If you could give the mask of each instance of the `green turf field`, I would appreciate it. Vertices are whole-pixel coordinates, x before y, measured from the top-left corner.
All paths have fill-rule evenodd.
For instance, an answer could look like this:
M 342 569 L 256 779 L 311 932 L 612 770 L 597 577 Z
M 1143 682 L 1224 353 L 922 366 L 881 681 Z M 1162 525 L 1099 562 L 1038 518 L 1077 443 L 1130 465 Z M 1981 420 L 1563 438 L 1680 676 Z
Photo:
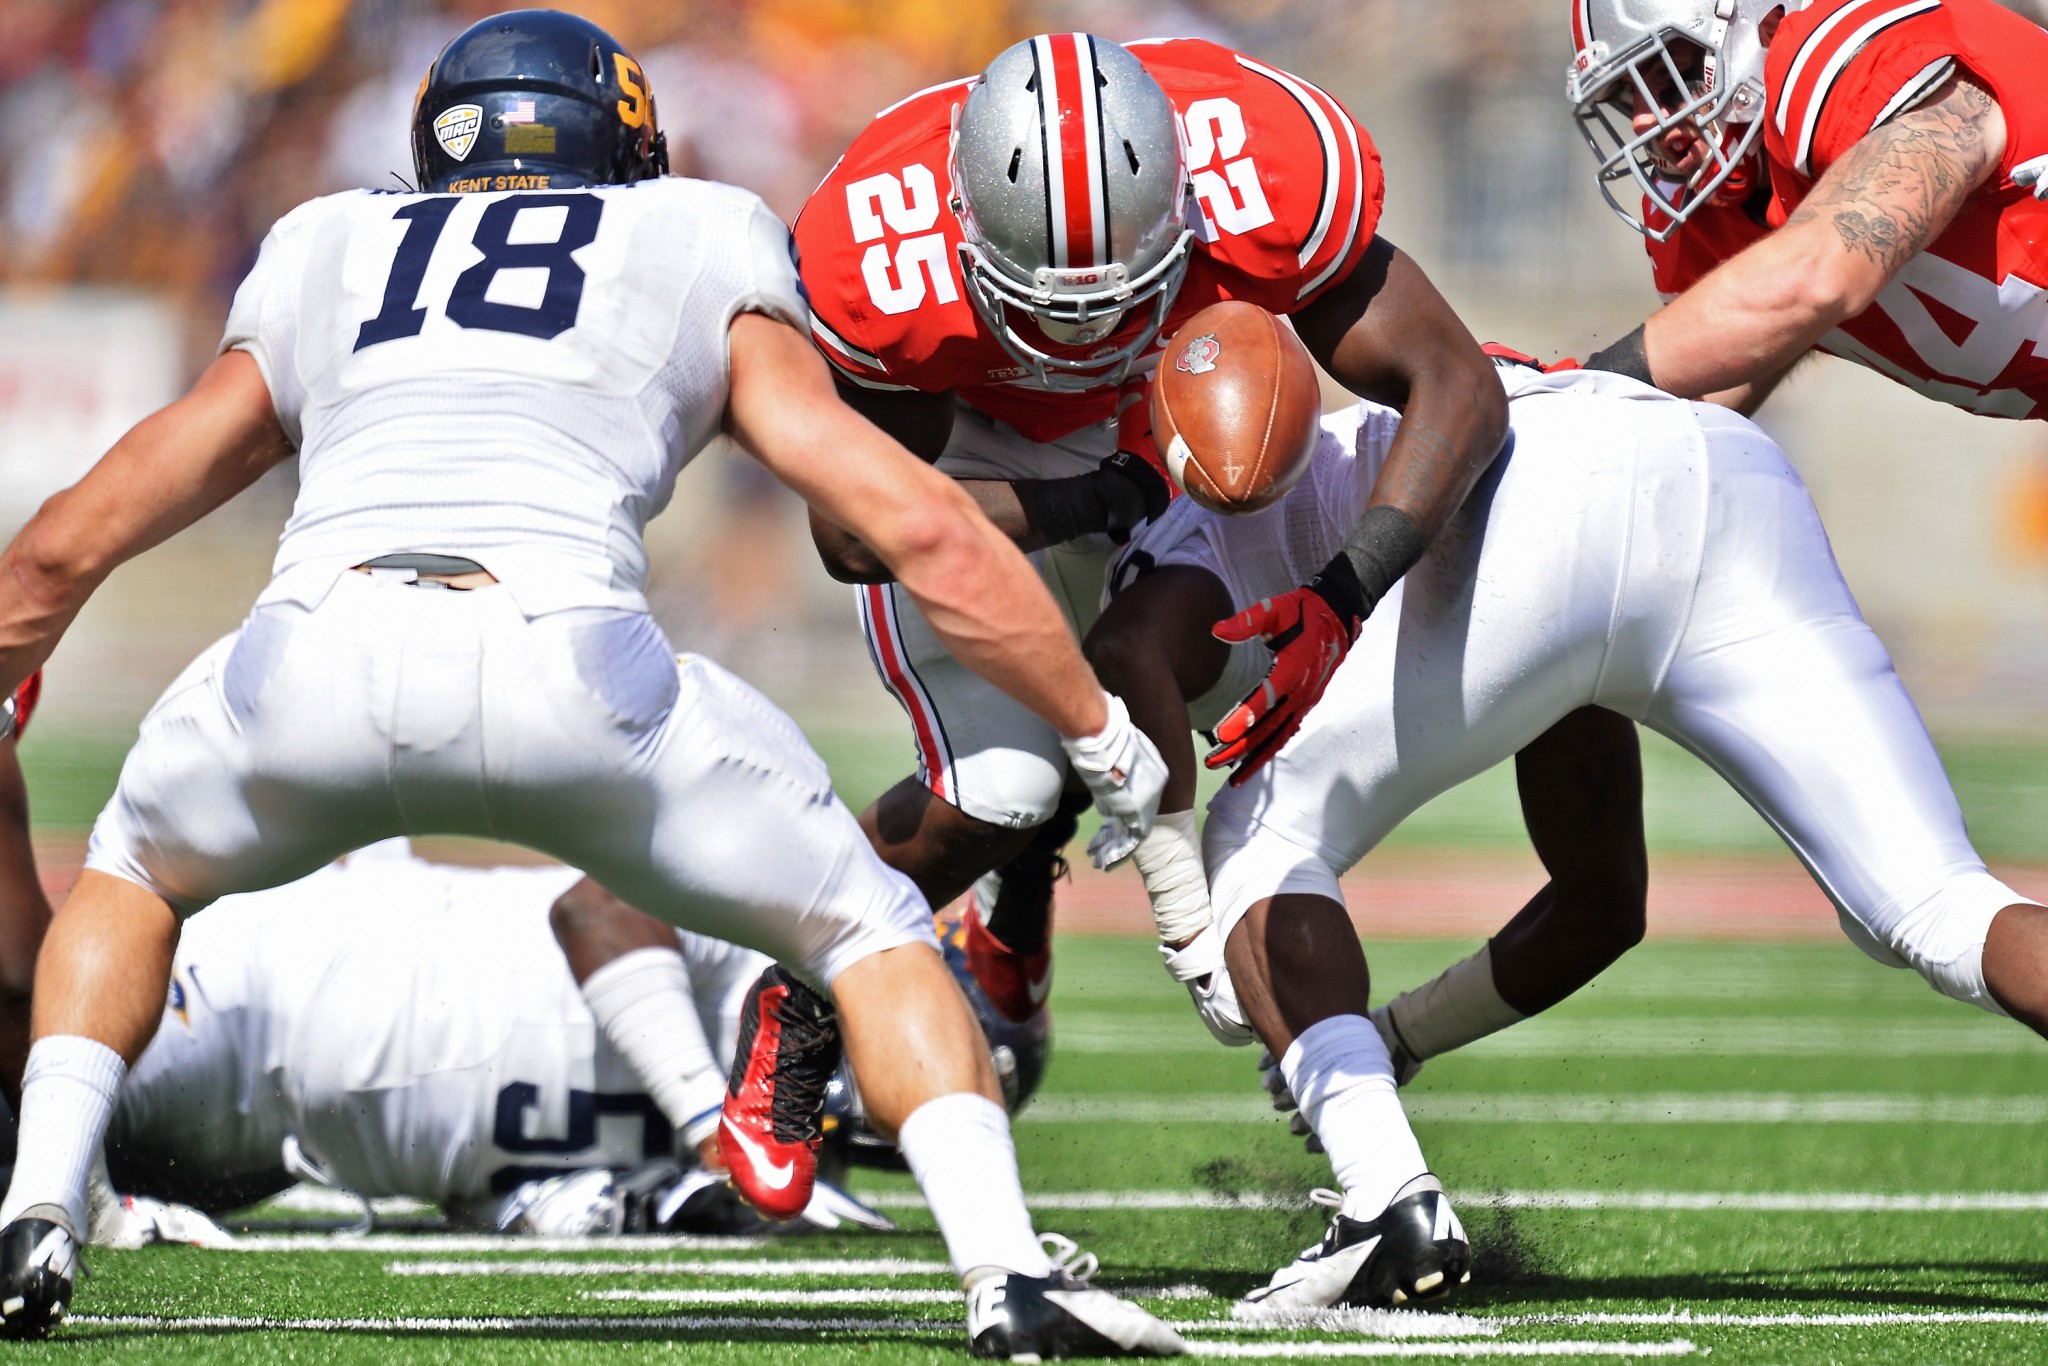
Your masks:
M 1910 974 L 1881 970 L 1847 947 L 1651 944 L 1552 1016 L 1428 1068 L 1406 1094 L 1427 1152 L 1456 1195 L 1478 1251 L 1473 1285 L 1448 1313 L 1373 1315 L 1288 1331 L 1230 1321 L 1230 1302 L 1317 1235 L 1318 1220 L 1294 1204 L 1328 1169 L 1301 1150 L 1255 1089 L 1252 1053 L 1215 1047 L 1141 941 L 1066 938 L 1054 996 L 1058 1045 L 1047 1088 L 1017 1128 L 1023 1173 L 1040 1221 L 1100 1254 L 1103 1282 L 1142 1297 L 1208 1355 L 1602 1359 L 1709 1355 L 1715 1363 L 2048 1361 L 2048 1054 L 2016 1027 L 1938 999 Z M 60 1341 L 24 1354 L 78 1359 L 589 1361 L 631 1356 L 767 1363 L 961 1360 L 961 1309 L 928 1219 L 902 1176 L 856 1174 L 856 1184 L 902 1220 L 904 1232 L 742 1244 L 532 1250 L 398 1232 L 338 1250 L 297 1248 L 276 1234 L 250 1239 L 250 1251 L 99 1253 Z M 1419 979 L 1468 947 L 1440 940 L 1378 948 L 1376 996 Z
M 2038 815 L 2048 809 L 2048 747 L 2039 735 L 2001 736 L 1940 736 L 1941 748 L 1979 850 L 1987 859 L 2048 862 L 2048 825 Z M 1663 851 L 1753 853 L 1783 849 L 1776 836 L 1732 790 L 1698 760 L 1655 734 L 1643 730 L 1646 834 L 1651 848 Z M 35 823 L 43 831 L 86 831 L 111 792 L 133 731 L 89 735 L 39 728 L 22 746 L 21 757 L 33 797 Z M 842 796 L 857 810 L 892 782 L 911 773 L 915 759 L 899 712 L 858 706 L 851 718 L 816 705 L 793 712 L 831 768 Z M 1385 847 L 1403 849 L 1526 847 L 1510 764 L 1503 765 L 1427 805 L 1392 835 Z M 1218 781 L 1205 777 L 1205 794 Z

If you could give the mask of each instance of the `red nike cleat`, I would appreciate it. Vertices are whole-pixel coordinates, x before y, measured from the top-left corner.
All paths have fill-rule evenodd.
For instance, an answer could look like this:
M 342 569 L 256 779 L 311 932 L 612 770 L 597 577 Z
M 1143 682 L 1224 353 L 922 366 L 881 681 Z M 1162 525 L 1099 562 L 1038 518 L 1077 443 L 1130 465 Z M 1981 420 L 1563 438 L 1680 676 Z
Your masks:
M 781 1220 L 795 1218 L 807 1207 L 813 1191 L 827 1085 L 840 1064 L 841 1048 L 835 1010 L 829 1001 L 778 965 L 771 965 L 750 990 L 741 1013 L 739 1036 L 719 1126 L 719 1149 L 739 1193 L 765 1216 Z
M 1052 973 L 1051 941 L 1048 934 L 1036 953 L 1022 954 L 999 941 L 986 927 L 972 894 L 960 918 L 968 969 L 992 1008 L 1006 1020 L 1020 1023 L 1033 1018 L 1044 1008 L 1050 989 Z

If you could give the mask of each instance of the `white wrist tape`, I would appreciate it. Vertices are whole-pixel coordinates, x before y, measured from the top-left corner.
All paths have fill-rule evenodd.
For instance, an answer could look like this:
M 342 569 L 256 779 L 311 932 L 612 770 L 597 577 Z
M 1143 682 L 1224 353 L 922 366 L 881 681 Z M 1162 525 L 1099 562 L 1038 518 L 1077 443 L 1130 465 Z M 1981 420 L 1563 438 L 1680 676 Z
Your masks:
M 1159 940 L 1164 944 L 1182 943 L 1212 925 L 1213 917 L 1195 812 L 1191 810 L 1159 814 L 1151 832 L 1138 845 L 1133 855 L 1152 905 Z

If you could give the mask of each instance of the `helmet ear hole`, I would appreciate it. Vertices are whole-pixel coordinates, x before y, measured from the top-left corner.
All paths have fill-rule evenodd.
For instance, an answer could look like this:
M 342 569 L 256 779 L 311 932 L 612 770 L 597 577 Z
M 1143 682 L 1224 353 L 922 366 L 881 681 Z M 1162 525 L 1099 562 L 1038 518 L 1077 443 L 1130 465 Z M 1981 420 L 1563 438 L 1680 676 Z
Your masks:
M 1130 140 L 1125 139 L 1122 144 L 1132 173 L 1136 176 L 1140 171 L 1140 161 L 1135 148 Z M 1013 182 L 1015 177 L 1013 172 Z
M 604 68 L 603 54 L 601 49 L 597 44 L 593 43 L 590 49 L 590 70 L 593 81 L 600 85 L 604 85 L 606 74 Z
M 1019 147 L 1014 150 L 1008 169 L 1008 180 L 1013 185 L 1017 183 L 1023 154 L 1023 148 Z

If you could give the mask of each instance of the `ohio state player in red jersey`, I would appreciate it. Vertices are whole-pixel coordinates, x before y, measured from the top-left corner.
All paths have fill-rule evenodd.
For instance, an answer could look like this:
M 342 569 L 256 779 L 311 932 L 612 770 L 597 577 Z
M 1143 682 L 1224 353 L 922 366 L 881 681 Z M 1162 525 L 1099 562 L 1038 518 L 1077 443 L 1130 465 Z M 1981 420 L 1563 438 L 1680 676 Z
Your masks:
M 1813 348 L 1855 360 L 1927 395 L 1977 413 L 2014 418 L 2048 418 L 2048 206 L 2037 198 L 2048 159 L 2048 33 L 1988 0 L 1572 0 L 1576 55 L 1567 87 L 1607 185 L 1634 181 L 1645 194 L 1642 217 L 1615 206 L 1650 237 L 1659 288 L 1678 297 L 1631 334 L 1586 361 L 1686 396 L 1710 397 L 1751 412 L 1789 368 Z M 2048 912 L 2018 904 L 1998 913 L 1983 944 L 1983 976 L 1999 1004 L 2038 1032 L 2048 1034 Z M 1744 177 L 1770 198 L 1738 190 Z
M 1596 150 L 1611 141 L 1602 178 L 1619 182 L 1628 170 L 1649 190 L 1646 218 L 1661 289 L 1684 295 L 1599 359 L 1612 368 L 1636 362 L 1671 392 L 1720 395 L 1749 408 L 1810 348 L 1856 360 L 1925 394 L 1977 413 L 2014 418 L 2048 418 L 2048 272 L 2048 208 L 2034 193 L 2048 148 L 2048 98 L 2038 92 L 2048 33 L 1989 0 L 1740 0 L 1715 39 L 1715 0 L 1673 0 L 1646 13 L 1605 0 L 1573 0 L 1575 60 L 1569 91 Z M 1736 202 L 1714 175 L 1737 147 L 1736 167 L 1770 193 Z M 1627 109 L 1628 129 L 1619 132 L 1615 108 Z
M 1291 319 L 1314 356 L 1348 388 L 1402 405 L 1408 418 L 1357 535 L 1316 581 L 1237 629 L 1281 637 L 1272 684 L 1218 730 L 1225 756 L 1255 766 L 1284 742 L 1378 597 L 1415 560 L 1496 453 L 1506 427 L 1500 386 L 1471 337 L 1414 263 L 1377 235 L 1383 185 L 1376 149 L 1342 105 L 1310 82 L 1205 40 L 1146 41 L 1125 47 L 1085 34 L 1047 34 L 1009 48 L 982 75 L 918 93 L 876 117 L 812 196 L 794 228 L 817 340 L 853 406 L 966 485 L 995 522 L 1033 552 L 1080 630 L 1095 618 L 1111 542 L 1166 506 L 1170 492 L 1150 443 L 1146 384 L 1164 341 L 1185 318 L 1218 299 L 1247 299 Z M 866 549 L 835 527 L 813 522 L 821 554 L 834 576 L 863 584 L 862 615 L 878 671 L 912 718 L 920 768 L 862 816 L 875 845 L 939 906 L 976 885 L 968 940 L 976 973 L 1003 1012 L 1026 1017 L 1045 999 L 1049 892 L 1075 812 L 1060 754 L 1041 724 L 954 665 Z M 1164 801 L 1182 819 L 1137 852 L 1141 864 L 1198 862 L 1190 789 Z M 1221 954 L 1205 943 L 1168 959 L 1180 980 L 1201 983 Z M 1163 941 L 1183 945 L 1205 927 L 1161 922 Z M 1114 831 L 1092 849 L 1104 864 L 1123 854 Z

